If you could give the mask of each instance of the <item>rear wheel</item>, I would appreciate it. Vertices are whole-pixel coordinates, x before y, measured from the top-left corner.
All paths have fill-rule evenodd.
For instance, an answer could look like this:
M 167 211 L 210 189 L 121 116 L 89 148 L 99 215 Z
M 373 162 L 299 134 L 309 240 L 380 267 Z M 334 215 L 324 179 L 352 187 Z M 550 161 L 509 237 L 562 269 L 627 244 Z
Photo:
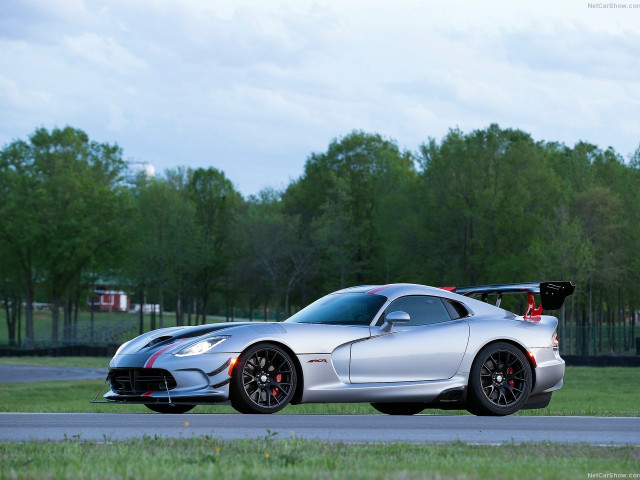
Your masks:
M 296 371 L 293 361 L 286 351 L 274 344 L 258 344 L 250 348 L 241 354 L 234 368 L 230 386 L 230 398 L 232 407 L 242 413 L 274 413 L 285 407 L 291 400 L 295 391 L 297 382 Z
M 530 366 L 524 354 L 516 347 L 507 343 L 499 342 L 487 346 L 480 351 L 475 360 L 470 373 L 467 404 L 468 411 L 476 415 L 502 416 L 514 413 L 524 405 L 530 393 L 532 384 L 532 374 Z
M 371 403 L 371 406 L 378 411 L 385 414 L 392 415 L 414 415 L 419 413 L 426 408 L 426 405 L 422 403 L 416 403 L 405 402 L 401 403 Z
M 196 405 L 180 405 L 158 404 L 145 404 L 146 407 L 155 412 L 160 413 L 171 413 L 178 414 L 185 413 L 193 409 Z

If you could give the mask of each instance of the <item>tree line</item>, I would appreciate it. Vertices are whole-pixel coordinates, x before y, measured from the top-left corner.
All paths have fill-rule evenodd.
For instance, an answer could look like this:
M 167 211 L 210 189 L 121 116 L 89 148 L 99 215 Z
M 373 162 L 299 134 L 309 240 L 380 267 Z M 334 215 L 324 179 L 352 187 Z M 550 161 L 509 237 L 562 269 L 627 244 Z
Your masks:
M 561 314 L 562 328 L 596 326 L 601 329 L 628 326 L 623 337 L 612 337 L 629 348 L 635 336 L 635 311 L 640 307 L 640 148 L 627 160 L 617 153 L 582 141 L 571 147 L 556 142 L 536 141 L 526 132 L 492 126 L 466 133 L 454 128 L 440 141 L 429 137 L 415 152 L 400 148 L 396 142 L 376 134 L 354 131 L 331 142 L 326 151 L 309 155 L 302 175 L 280 191 L 268 189 L 244 199 L 224 173 L 216 168 L 175 168 L 153 179 L 140 175 L 132 185 L 123 180 L 127 165 L 119 146 L 91 141 L 83 131 L 74 128 L 38 129 L 26 140 L 15 140 L 0 150 L 0 288 L 10 341 L 15 342 L 15 325 L 25 309 L 27 346 L 34 341 L 32 304 L 37 300 L 51 304 L 52 341 L 57 344 L 59 321 L 67 338 L 79 309 L 86 308 L 92 285 L 109 280 L 141 301 L 161 304 L 157 327 L 163 326 L 163 310 L 174 310 L 178 325 L 205 323 L 209 314 L 265 319 L 271 309 L 279 321 L 327 292 L 354 285 L 408 282 L 432 285 L 470 285 L 559 279 L 573 281 L 578 287 Z M 571 339 L 580 353 L 594 352 L 597 339 L 584 335 Z

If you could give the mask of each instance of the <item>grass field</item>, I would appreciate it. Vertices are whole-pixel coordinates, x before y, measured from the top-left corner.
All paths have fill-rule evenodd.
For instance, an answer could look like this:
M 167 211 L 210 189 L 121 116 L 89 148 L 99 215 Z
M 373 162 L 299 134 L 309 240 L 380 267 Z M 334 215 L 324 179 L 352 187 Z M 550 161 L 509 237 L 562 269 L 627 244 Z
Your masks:
M 595 367 L 567 367 L 564 387 L 554 394 L 550 405 L 546 409 L 521 411 L 517 415 L 577 415 L 600 416 L 640 416 L 640 369 L 620 367 L 599 368 Z M 102 405 L 89 403 L 104 382 L 96 381 L 62 381 L 3 384 L 0 389 L 0 411 L 13 412 L 149 412 L 144 406 Z M 47 366 L 82 366 L 107 369 L 109 359 L 97 357 L 0 357 L 0 364 L 42 365 Z M 286 407 L 281 413 L 296 414 L 370 414 L 377 413 L 369 404 L 306 404 Z M 230 406 L 199 406 L 192 413 L 234 413 Z M 459 414 L 466 412 L 428 410 L 424 413 Z
M 594 447 L 582 445 L 529 444 L 493 446 L 481 446 L 461 444 L 434 445 L 397 443 L 389 444 L 346 444 L 302 440 L 293 437 L 282 441 L 274 441 L 268 438 L 255 440 L 225 441 L 213 438 L 185 439 L 148 438 L 123 442 L 86 442 L 79 440 L 0 444 L 3 479 L 43 478 L 156 479 L 161 478 L 194 479 L 198 478 L 251 479 L 327 479 L 331 478 L 368 479 L 439 479 L 446 478 L 535 479 L 540 478 L 559 479 L 588 478 L 588 473 L 640 473 L 640 447 Z
M 109 362 L 111 357 L 57 357 L 43 356 L 39 357 L 21 356 L 13 357 L 0 357 L 0 365 L 15 365 L 46 366 L 69 367 L 103 368 L 108 369 Z
M 47 341 L 51 338 L 52 332 L 52 313 L 48 310 L 34 311 L 34 336 L 37 341 Z M 96 334 L 103 330 L 119 323 L 125 320 L 131 320 L 133 324 L 136 318 L 135 314 L 96 312 L 94 316 L 94 331 Z M 90 312 L 86 311 L 80 311 L 78 317 L 78 323 L 85 328 L 81 328 L 80 335 L 84 337 L 87 334 L 85 326 L 90 325 Z M 7 328 L 0 328 L 0 345 L 7 345 L 8 341 L 8 333 Z M 63 336 L 63 323 L 61 314 L 59 322 L 58 335 L 61 340 Z M 22 342 L 24 340 L 26 329 L 25 325 L 26 321 L 23 314 L 21 330 L 22 332 Z M 0 313 L 0 320 L 4 326 L 6 316 Z M 146 315 L 147 324 L 149 322 L 149 315 Z
M 460 443 L 444 444 L 411 444 L 397 443 L 353 444 L 313 441 L 296 438 L 294 431 L 289 438 L 280 439 L 266 431 L 263 439 L 227 441 L 212 437 L 171 439 L 158 437 L 116 442 L 106 438 L 101 442 L 91 442 L 76 438 L 55 442 L 0 443 L 0 479 L 48 478 L 147 479 L 168 478 L 283 479 L 446 479 L 492 478 L 497 479 L 559 479 L 588 478 L 589 473 L 640 474 L 640 447 L 607 447 L 548 444 L 469 445 Z M 556 393 L 548 409 L 522 412 L 518 415 L 575 415 L 640 416 L 640 368 L 614 368 L 567 367 L 564 388 Z M 0 384 L 0 412 L 150 412 L 143 406 L 102 405 L 89 403 L 101 385 L 102 381 L 53 381 L 47 382 Z M 109 358 L 79 357 L 58 358 L 40 357 L 0 357 L 1 364 L 13 364 L 106 367 Z M 311 404 L 286 407 L 282 413 L 349 414 L 377 412 L 367 404 Z M 199 407 L 193 413 L 234 413 L 230 406 Z M 452 414 L 456 412 L 426 411 L 425 413 Z
M 126 324 L 130 326 L 121 331 L 113 338 L 109 337 L 109 342 L 122 343 L 139 334 L 139 313 L 121 313 L 95 312 L 94 319 L 94 338 L 98 341 L 102 333 L 122 324 Z M 52 325 L 51 310 L 34 311 L 34 335 L 36 344 L 42 343 L 49 345 L 52 333 Z M 80 311 L 78 315 L 77 342 L 85 345 L 90 343 L 90 311 Z M 173 313 L 165 312 L 163 320 L 163 327 L 169 327 L 176 326 L 176 319 Z M 4 346 L 8 345 L 8 329 L 4 326 L 0 331 L 0 345 Z M 144 314 L 144 332 L 151 331 L 151 321 L 150 314 Z M 208 315 L 206 323 L 216 323 L 225 321 L 224 317 Z M 58 329 L 58 338 L 63 339 L 63 323 L 61 314 Z M 6 314 L 0 310 L 0 325 L 5 325 Z M 22 341 L 24 342 L 26 328 L 23 314 L 22 323 Z M 158 318 L 156 318 L 156 328 L 160 328 Z

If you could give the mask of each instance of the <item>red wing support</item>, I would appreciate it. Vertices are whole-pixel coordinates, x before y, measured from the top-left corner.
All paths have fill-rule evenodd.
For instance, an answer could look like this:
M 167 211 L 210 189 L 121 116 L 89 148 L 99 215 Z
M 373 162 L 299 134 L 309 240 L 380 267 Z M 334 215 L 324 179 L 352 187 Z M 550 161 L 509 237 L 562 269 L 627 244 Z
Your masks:
M 538 321 L 540 320 L 540 315 L 542 314 L 543 310 L 542 304 L 538 307 L 535 306 L 535 296 L 533 292 L 527 292 L 528 302 L 528 307 L 526 312 L 524 318 L 529 320 Z

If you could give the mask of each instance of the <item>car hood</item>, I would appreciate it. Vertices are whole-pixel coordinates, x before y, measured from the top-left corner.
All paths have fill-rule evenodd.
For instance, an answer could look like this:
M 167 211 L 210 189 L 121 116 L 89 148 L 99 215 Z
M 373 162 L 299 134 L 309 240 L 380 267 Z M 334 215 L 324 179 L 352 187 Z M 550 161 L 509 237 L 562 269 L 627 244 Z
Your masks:
M 134 338 L 121 348 L 117 355 L 146 354 L 154 354 L 162 351 L 162 353 L 174 353 L 178 350 L 195 341 L 209 337 L 219 335 L 230 335 L 238 329 L 249 327 L 258 330 L 265 330 L 274 333 L 284 333 L 284 329 L 277 324 L 269 323 L 247 322 L 231 322 L 227 323 L 213 324 L 197 326 L 173 327 L 154 330 Z
M 152 331 L 135 338 L 123 346 L 117 355 L 136 355 L 151 356 L 159 353 L 174 354 L 188 345 L 212 336 L 229 335 L 231 338 L 216 349 L 216 353 L 227 352 L 238 353 L 257 341 L 280 341 L 297 354 L 316 353 L 331 353 L 337 346 L 369 337 L 370 333 L 368 326 L 345 326 L 295 323 L 253 322 L 231 322 L 198 326 L 164 328 Z

